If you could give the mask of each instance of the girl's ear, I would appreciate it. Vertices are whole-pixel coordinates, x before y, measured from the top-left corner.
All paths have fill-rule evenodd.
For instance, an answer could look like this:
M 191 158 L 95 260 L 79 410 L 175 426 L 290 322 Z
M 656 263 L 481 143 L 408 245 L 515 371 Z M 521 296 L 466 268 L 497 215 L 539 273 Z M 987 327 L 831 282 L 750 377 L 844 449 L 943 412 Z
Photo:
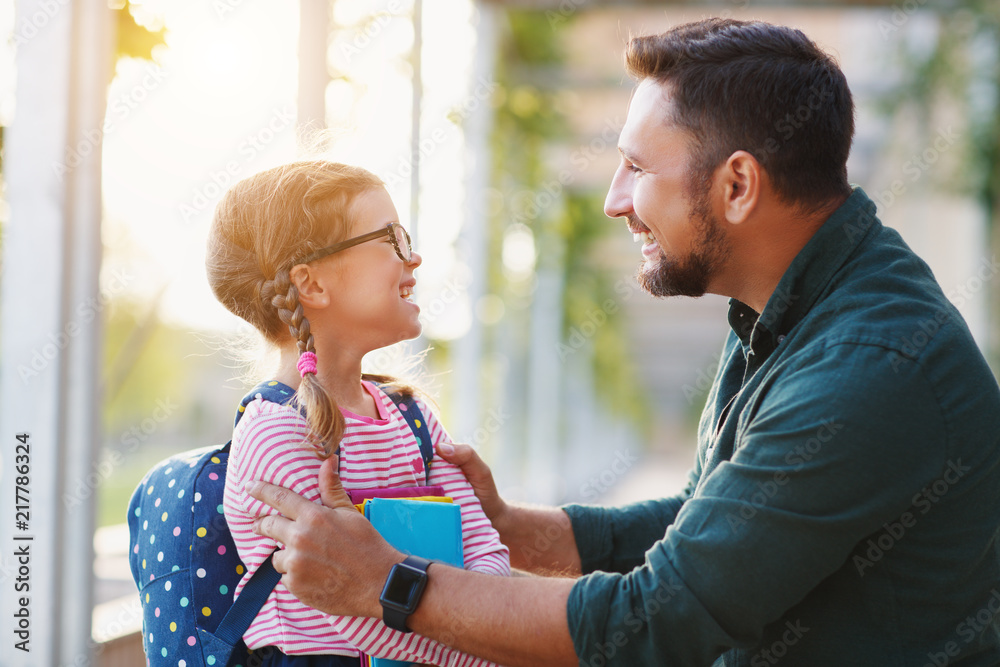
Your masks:
M 305 307 L 316 309 L 326 307 L 330 301 L 329 287 L 321 278 L 318 272 L 308 265 L 303 264 L 293 266 L 289 273 L 290 280 L 295 286 L 298 292 L 299 302 Z

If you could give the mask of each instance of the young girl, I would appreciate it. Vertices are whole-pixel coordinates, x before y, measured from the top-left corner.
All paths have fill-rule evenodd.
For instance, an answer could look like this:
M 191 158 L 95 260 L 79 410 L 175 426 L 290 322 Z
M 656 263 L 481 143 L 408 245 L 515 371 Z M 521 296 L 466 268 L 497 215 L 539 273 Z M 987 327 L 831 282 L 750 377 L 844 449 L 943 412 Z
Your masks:
M 366 353 L 419 335 L 418 306 L 412 302 L 415 271 L 422 259 L 410 249 L 409 238 L 381 181 L 364 169 L 325 161 L 308 161 L 278 167 L 236 183 L 216 209 L 209 239 L 207 263 L 209 280 L 216 297 L 231 311 L 247 321 L 280 351 L 280 365 L 274 379 L 296 390 L 290 406 L 256 400 L 249 403 L 234 433 L 224 495 L 224 512 L 246 570 L 235 596 L 278 544 L 251 531 L 253 519 L 275 511 L 242 492 L 248 480 L 261 480 L 287 487 L 319 504 L 318 474 L 321 463 L 339 449 L 339 473 L 346 490 L 437 484 L 461 506 L 465 568 L 498 575 L 510 575 L 509 556 L 459 468 L 435 456 L 427 482 L 418 442 L 392 400 L 372 380 L 388 380 L 361 375 L 361 361 Z M 439 665 L 479 665 L 485 663 L 421 636 L 394 631 L 374 618 L 332 617 L 305 606 L 279 582 L 243 638 L 251 649 L 275 647 L 261 652 L 267 664 L 326 665 L 359 665 L 359 651 L 379 657 Z M 424 403 L 417 399 L 435 446 L 451 439 Z

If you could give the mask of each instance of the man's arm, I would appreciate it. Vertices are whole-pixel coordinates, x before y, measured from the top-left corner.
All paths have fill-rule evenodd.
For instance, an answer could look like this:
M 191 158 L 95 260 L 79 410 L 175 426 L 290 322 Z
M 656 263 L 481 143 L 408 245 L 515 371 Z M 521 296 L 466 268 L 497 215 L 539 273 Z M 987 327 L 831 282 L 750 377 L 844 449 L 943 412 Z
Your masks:
M 324 462 L 320 472 L 320 484 L 324 505 L 312 503 L 286 489 L 261 482 L 250 483 L 246 492 L 280 511 L 282 516 L 269 515 L 254 522 L 254 530 L 287 546 L 276 553 L 272 562 L 290 591 L 309 606 L 331 614 L 382 618 L 382 610 L 378 599 L 391 567 L 405 557 L 390 546 L 351 504 L 337 477 L 335 456 Z M 430 567 L 428 587 L 409 625 L 419 633 L 465 652 L 513 667 L 535 665 L 574 665 L 578 664 L 569 632 L 566 604 L 574 579 L 494 577 L 437 564 Z
M 576 666 L 578 662 L 569 630 L 567 615 L 567 601 L 575 578 L 525 577 L 504 578 L 475 573 L 444 565 L 435 564 L 430 567 L 428 586 L 417 610 L 407 623 L 414 631 L 460 650 L 510 667 L 525 666 Z
M 645 554 L 652 545 L 663 538 L 668 526 L 673 523 L 684 502 L 690 497 L 701 473 L 701 459 L 697 456 L 686 488 L 676 496 L 644 501 L 616 508 L 574 504 L 559 508 L 508 504 L 500 497 L 489 468 L 469 445 L 453 445 L 438 448 L 439 455 L 460 467 L 472 486 L 484 510 L 510 551 L 512 566 L 532 573 L 576 576 L 596 570 L 624 573 L 645 563 Z
M 470 445 L 442 444 L 437 449 L 438 454 L 446 460 L 460 467 L 476 494 L 484 511 L 499 534 L 502 542 L 509 547 L 512 567 L 543 575 L 556 573 L 566 575 L 580 575 L 581 562 L 570 518 L 561 508 L 507 504 L 499 494 L 490 469 Z

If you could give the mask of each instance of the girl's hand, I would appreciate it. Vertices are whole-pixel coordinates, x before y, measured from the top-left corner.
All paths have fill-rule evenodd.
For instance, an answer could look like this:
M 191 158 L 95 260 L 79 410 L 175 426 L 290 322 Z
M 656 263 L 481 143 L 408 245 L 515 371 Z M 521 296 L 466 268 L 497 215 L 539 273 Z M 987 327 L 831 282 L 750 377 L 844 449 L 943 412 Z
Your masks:
M 500 496 L 490 469 L 471 445 L 448 443 L 442 443 L 437 446 L 437 453 L 445 460 L 459 467 L 472 487 L 482 507 L 484 512 L 503 539 L 504 532 L 503 527 L 505 521 L 509 516 L 510 507 Z

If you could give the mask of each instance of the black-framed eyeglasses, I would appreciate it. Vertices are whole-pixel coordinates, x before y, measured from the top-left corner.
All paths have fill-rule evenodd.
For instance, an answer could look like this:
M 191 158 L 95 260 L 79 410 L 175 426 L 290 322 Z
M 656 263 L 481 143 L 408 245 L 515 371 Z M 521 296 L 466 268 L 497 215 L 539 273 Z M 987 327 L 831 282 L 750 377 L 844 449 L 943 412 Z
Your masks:
M 385 228 L 362 235 L 318 250 L 296 261 L 292 264 L 306 264 L 354 246 L 388 235 L 398 257 L 405 263 L 410 263 L 412 256 L 411 240 L 409 234 L 401 224 L 397 222 L 388 223 Z

